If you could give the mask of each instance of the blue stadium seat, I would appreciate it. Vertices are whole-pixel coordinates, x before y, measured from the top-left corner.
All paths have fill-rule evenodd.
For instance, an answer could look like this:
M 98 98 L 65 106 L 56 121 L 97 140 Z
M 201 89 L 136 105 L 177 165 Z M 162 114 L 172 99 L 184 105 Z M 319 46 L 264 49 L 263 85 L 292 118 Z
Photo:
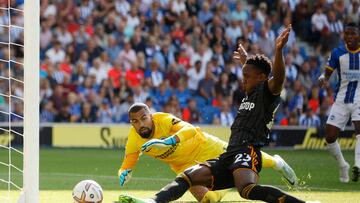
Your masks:
M 203 97 L 199 96 L 194 96 L 193 98 L 196 102 L 198 108 L 201 109 L 206 106 L 206 101 Z
M 201 117 L 203 122 L 201 123 L 208 124 L 212 124 L 213 122 L 213 120 L 215 116 L 219 116 L 220 115 L 220 111 L 219 108 L 211 106 L 208 105 L 208 106 L 203 107 L 200 112 L 201 112 Z

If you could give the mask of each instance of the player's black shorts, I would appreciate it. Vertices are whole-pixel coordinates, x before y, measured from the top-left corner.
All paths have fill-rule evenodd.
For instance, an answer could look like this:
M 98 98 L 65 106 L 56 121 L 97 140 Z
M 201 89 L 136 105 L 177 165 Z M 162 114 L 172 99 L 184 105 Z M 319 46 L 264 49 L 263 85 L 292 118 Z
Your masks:
M 246 146 L 230 152 L 226 152 L 218 157 L 220 158 L 213 159 L 206 161 L 203 165 L 210 167 L 213 177 L 213 184 L 208 188 L 212 190 L 217 190 L 236 187 L 234 185 L 233 172 L 236 170 L 240 170 L 244 169 L 247 170 L 251 170 L 258 174 L 261 170 L 262 165 L 261 160 L 262 161 L 260 148 L 255 148 L 251 146 Z

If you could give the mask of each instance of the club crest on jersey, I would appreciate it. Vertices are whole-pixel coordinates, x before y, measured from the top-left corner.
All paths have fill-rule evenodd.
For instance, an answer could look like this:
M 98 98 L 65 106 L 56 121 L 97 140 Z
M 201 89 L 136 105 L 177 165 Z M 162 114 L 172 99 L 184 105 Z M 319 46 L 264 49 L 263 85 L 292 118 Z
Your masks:
M 255 104 L 251 102 L 244 102 L 244 98 L 241 104 L 240 103 L 239 111 L 242 110 L 249 110 L 249 111 L 253 109 L 255 106 Z

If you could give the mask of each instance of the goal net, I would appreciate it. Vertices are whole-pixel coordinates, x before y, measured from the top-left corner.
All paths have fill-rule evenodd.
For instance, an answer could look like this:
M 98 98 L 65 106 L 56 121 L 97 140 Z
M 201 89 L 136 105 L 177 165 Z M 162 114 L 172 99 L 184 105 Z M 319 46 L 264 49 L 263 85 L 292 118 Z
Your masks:
M 34 203 L 39 202 L 39 115 L 39 78 L 39 5 L 39 0 L 0 0 L 0 202 L 19 202 Z

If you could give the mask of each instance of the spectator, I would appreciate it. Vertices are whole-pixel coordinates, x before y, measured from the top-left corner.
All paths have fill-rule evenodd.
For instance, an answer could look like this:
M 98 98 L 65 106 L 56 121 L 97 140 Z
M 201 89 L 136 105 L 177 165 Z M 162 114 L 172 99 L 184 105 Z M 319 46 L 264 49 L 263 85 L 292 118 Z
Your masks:
M 101 103 L 100 107 L 97 114 L 98 114 L 98 118 L 97 122 L 104 123 L 112 123 L 112 116 L 113 118 L 112 112 L 110 107 L 110 103 L 108 99 L 106 98 L 104 98 Z
M 62 49 L 61 44 L 59 41 L 55 41 L 57 42 L 54 42 L 54 46 L 48 50 L 46 51 L 45 56 L 49 58 L 51 63 L 55 64 L 61 62 L 65 59 L 65 51 Z
M 177 71 L 178 67 L 176 67 L 176 63 L 172 63 L 174 64 L 170 64 L 169 68 L 165 76 L 165 79 L 170 82 L 169 83 L 171 88 L 176 88 L 179 86 L 179 82 L 181 78 L 182 80 L 182 75 L 178 70 Z
M 360 4 L 359 0 L 351 0 L 351 4 L 348 8 L 347 12 L 346 21 L 351 22 L 355 22 L 353 23 L 359 24 L 360 22 Z
M 41 102 L 41 108 L 40 106 L 41 111 L 40 118 L 40 122 L 46 123 L 49 122 L 54 122 L 56 113 L 56 111 L 53 106 L 53 102 L 52 102 L 49 100 L 43 100 L 42 104 Z
M 230 24 L 231 25 L 226 28 L 225 34 L 231 41 L 232 44 L 236 44 L 237 37 L 238 38 L 242 36 L 242 30 L 240 24 L 239 26 L 239 21 L 235 20 L 236 19 L 231 19 Z
M 308 92 L 310 91 L 312 86 L 313 86 L 312 78 L 311 76 L 309 63 L 306 60 L 301 67 L 301 69 L 298 75 L 298 79 L 306 90 Z
M 158 111 L 158 110 L 155 109 L 153 105 L 153 101 L 152 101 L 151 97 L 147 97 L 149 98 L 146 98 L 146 102 L 145 103 L 149 108 L 150 113 L 154 113 Z
M 231 111 L 230 105 L 228 101 L 227 100 L 223 100 L 221 104 L 221 106 L 220 111 L 221 109 L 220 116 L 220 123 L 223 127 L 224 126 L 230 127 L 232 124 L 234 120 L 234 116 L 232 112 Z
M 198 19 L 199 23 L 204 24 L 208 23 L 213 17 L 213 13 L 210 11 L 210 7 L 207 1 L 205 1 L 202 5 L 202 7 L 198 14 Z
M 320 127 L 320 120 L 318 116 L 314 114 L 311 108 L 307 108 L 303 111 L 306 112 L 300 116 L 299 121 L 299 125 L 309 127 Z
M 312 15 L 311 19 L 313 40 L 316 40 L 320 38 L 322 34 L 323 31 L 329 27 L 329 23 L 326 16 L 323 11 L 323 9 L 320 5 L 316 8 L 316 12 Z
M 56 115 L 54 121 L 57 122 L 63 122 L 67 123 L 71 122 L 70 106 L 69 105 L 67 102 L 65 102 L 60 106 L 58 114 Z
M 114 89 L 114 92 L 119 92 L 120 88 L 120 82 L 122 75 L 122 69 L 119 62 L 115 61 L 114 64 L 114 66 L 109 70 L 107 74 L 110 81 L 111 85 Z
M 230 98 L 232 96 L 230 83 L 229 82 L 229 78 L 228 74 L 224 72 L 220 75 L 220 79 L 215 85 L 215 93 L 217 94 L 221 94 L 224 100 L 226 100 Z
M 244 10 L 243 9 L 241 2 L 242 1 L 238 1 L 236 5 L 236 9 L 235 10 L 231 12 L 231 16 L 233 20 L 240 21 L 243 23 L 247 22 L 248 18 L 248 13 Z
M 144 74 L 142 70 L 139 67 L 137 62 L 135 62 L 131 65 L 131 69 L 127 70 L 126 71 L 125 79 L 126 79 L 128 87 L 132 88 L 138 86 L 142 85 L 144 81 Z
M 96 80 L 96 84 L 99 85 L 100 85 L 102 81 L 108 77 L 108 72 L 110 71 L 105 68 L 107 67 L 102 67 L 100 58 L 95 58 L 93 61 L 93 65 L 89 70 L 89 75 L 91 75 L 95 76 Z
M 174 92 L 174 94 L 178 100 L 180 107 L 181 108 L 185 108 L 189 99 L 191 96 L 191 94 L 188 88 L 187 87 L 185 82 L 181 80 L 182 81 L 179 81 L 178 85 Z
M 148 98 L 148 93 L 143 90 L 142 86 L 138 85 L 140 86 L 136 86 L 133 88 L 134 98 L 134 102 L 138 102 L 145 103 L 147 96 Z
M 197 107 L 197 104 L 195 99 L 190 98 L 188 101 L 188 106 L 183 109 L 182 116 L 183 120 L 188 122 L 191 123 L 199 123 L 200 121 L 200 113 Z
M 135 62 L 137 57 L 135 52 L 131 47 L 130 41 L 126 39 L 124 43 L 124 49 L 121 51 L 120 52 L 117 59 L 121 64 L 124 68 L 126 70 L 130 69 L 132 64 L 133 63 Z
M 158 63 L 154 60 L 152 60 L 150 64 L 150 69 L 146 70 L 144 74 L 145 78 L 149 78 L 151 81 L 151 86 L 157 88 L 164 80 L 164 76 L 162 72 L 158 69 Z
M 297 78 L 298 74 L 297 68 L 296 67 L 292 62 L 292 57 L 291 55 L 287 55 L 285 58 L 285 62 L 286 78 L 287 80 L 293 83 Z
M 214 76 L 210 68 L 208 68 L 205 75 L 205 78 L 199 81 L 198 89 L 200 96 L 201 96 L 206 100 L 209 105 L 215 96 L 215 85 Z
M 174 53 L 170 50 L 170 46 L 169 42 L 165 41 L 164 41 L 161 47 L 161 48 L 162 49 L 155 53 L 154 58 L 159 64 L 159 66 L 162 71 L 166 71 L 168 69 L 169 65 L 174 63 L 175 61 Z

